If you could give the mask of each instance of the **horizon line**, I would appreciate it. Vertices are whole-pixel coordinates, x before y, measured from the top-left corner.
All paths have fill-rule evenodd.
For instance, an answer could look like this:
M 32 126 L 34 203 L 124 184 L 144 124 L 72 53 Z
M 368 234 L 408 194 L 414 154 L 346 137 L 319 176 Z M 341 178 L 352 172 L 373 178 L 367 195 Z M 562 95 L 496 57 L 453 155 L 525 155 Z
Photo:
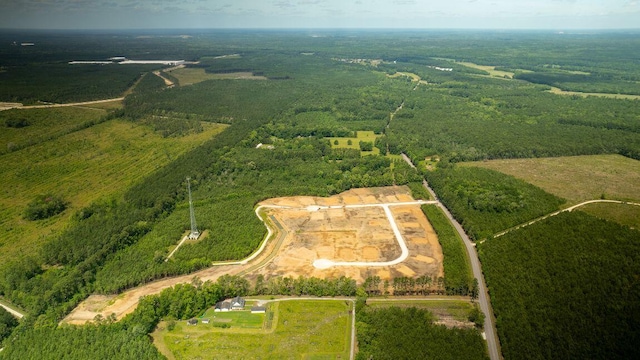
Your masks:
M 0 31 L 146 31 L 191 31 L 214 30 L 264 31 L 497 31 L 533 31 L 556 32 L 583 31 L 604 31 L 608 32 L 625 31 L 640 31 L 640 27 L 602 28 L 518 28 L 457 28 L 453 27 L 449 28 L 441 27 L 428 28 L 396 27 L 311 27 L 307 28 L 303 27 L 204 27 L 200 28 L 194 27 L 177 27 L 173 28 L 155 27 L 127 28 L 40 28 L 0 27 Z

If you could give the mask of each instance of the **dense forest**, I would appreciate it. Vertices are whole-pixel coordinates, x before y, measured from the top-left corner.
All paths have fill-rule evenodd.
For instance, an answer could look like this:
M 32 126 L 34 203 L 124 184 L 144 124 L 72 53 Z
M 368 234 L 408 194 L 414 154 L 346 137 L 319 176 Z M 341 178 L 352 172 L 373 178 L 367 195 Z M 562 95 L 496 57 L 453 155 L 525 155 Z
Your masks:
M 560 214 L 533 225 L 477 245 L 496 318 L 496 323 L 505 359 L 556 359 L 560 358 L 623 359 L 637 358 L 640 351 L 636 345 L 640 339 L 640 288 L 637 277 L 640 272 L 640 245 L 638 231 L 596 218 L 579 211 Z
M 10 313 L 4 309 L 5 308 L 0 307 L 0 342 L 10 335 L 12 331 L 18 324 L 18 320 Z
M 640 38 L 625 34 L 561 35 L 546 33 L 389 32 L 326 31 L 318 38 L 302 32 L 267 31 L 260 33 L 229 31 L 195 32 L 188 37 L 148 36 L 117 31 L 107 34 L 62 32 L 28 33 L 39 46 L 30 49 L 9 45 L 16 33 L 0 31 L 0 101 L 65 102 L 118 97 L 137 84 L 120 109 L 79 124 L 85 128 L 110 119 L 124 119 L 171 138 L 200 131 L 203 121 L 229 125 L 222 133 L 141 179 L 136 179 L 121 197 L 102 199 L 71 214 L 69 226 L 40 240 L 34 251 L 0 264 L 0 294 L 30 313 L 4 343 L 8 344 L 0 357 L 41 357 L 44 348 L 52 358 L 98 358 L 159 357 L 145 336 L 161 317 L 188 317 L 221 296 L 252 291 L 246 281 L 180 287 L 146 300 L 125 321 L 80 328 L 66 327 L 54 330 L 59 320 L 89 294 L 118 292 L 161 277 L 192 272 L 219 260 L 241 259 L 254 251 L 266 232 L 253 210 L 257 202 L 272 197 L 295 195 L 328 196 L 355 187 L 411 184 L 414 194 L 429 198 L 419 186 L 424 176 L 471 237 L 477 240 L 558 209 L 563 201 L 515 178 L 488 170 L 458 166 L 457 161 L 614 153 L 640 160 L 638 100 L 555 95 L 547 91 L 551 85 L 565 90 L 638 94 Z M 586 357 L 611 350 L 622 358 L 636 353 L 614 339 L 634 336 L 637 319 L 628 316 L 638 298 L 633 280 L 633 243 L 638 233 L 576 214 L 565 214 L 479 246 L 496 314 L 505 356 Z M 443 243 L 445 278 L 399 278 L 385 285 L 371 278 L 364 288 L 374 296 L 391 287 L 400 294 L 423 294 L 432 291 L 464 295 L 475 291 L 456 236 L 437 209 L 428 207 L 424 210 Z M 243 70 L 269 79 L 261 81 L 212 80 L 167 89 L 160 78 L 149 73 L 155 66 L 117 66 L 67 65 L 70 60 L 101 60 L 124 52 L 129 58 L 198 60 L 208 75 Z M 429 336 L 458 344 L 463 352 L 482 344 L 478 334 L 450 331 L 431 325 L 428 313 L 390 313 L 383 316 L 366 310 L 359 329 L 365 336 L 387 316 L 392 326 L 415 321 L 417 331 L 388 341 L 402 341 Z M 252 290 L 260 294 L 353 294 L 356 286 L 351 279 L 282 279 L 264 279 Z M 190 175 L 200 228 L 216 229 L 200 242 L 186 245 L 165 263 L 168 250 L 189 227 L 184 178 Z M 334 148 L 325 137 L 349 137 L 362 130 L 375 131 L 381 155 L 361 157 L 359 150 Z M 40 113 L 37 120 L 10 113 L 1 116 L 6 131 L 37 130 L 41 124 L 60 124 L 72 112 Z M 489 73 L 456 62 L 468 61 L 515 73 L 514 79 L 492 77 Z M 414 170 L 394 156 L 404 152 L 417 164 L 433 159 L 436 171 Z M 14 136 L 12 148 L 0 149 L 0 156 L 30 146 L 32 136 Z M 597 241 L 607 243 L 607 267 L 601 266 L 594 247 Z M 364 340 L 362 353 L 382 351 L 381 342 Z M 74 126 L 38 135 L 38 141 L 77 130 Z M 427 350 L 415 340 L 408 350 L 425 356 Z M 602 288 L 614 297 L 615 307 L 605 307 Z M 576 241 L 589 247 L 581 252 L 568 249 Z M 604 344 L 586 341 L 589 336 L 600 336 Z M 416 74 L 423 82 L 402 75 L 397 72 Z M 615 330 L 608 319 L 617 319 L 622 325 Z M 15 240 L 0 238 L 0 247 Z M 259 142 L 273 147 L 256 149 Z M 624 246 L 614 239 L 630 239 Z M 530 235 L 528 242 L 513 240 Z M 211 291 L 203 301 L 202 290 Z M 538 308 L 554 316 L 542 316 Z
M 357 321 L 356 325 L 358 340 L 358 352 L 355 359 L 488 359 L 484 343 L 477 329 L 449 329 L 442 325 L 435 325 L 433 315 L 427 311 L 415 308 L 410 308 L 388 307 L 390 308 L 372 309 L 365 308 L 357 313 Z
M 422 210 L 437 234 L 438 240 L 441 244 L 444 258 L 443 260 L 444 274 L 444 286 L 447 294 L 452 295 L 469 295 L 478 290 L 474 288 L 473 278 L 466 250 L 463 243 L 458 234 L 444 214 L 440 209 L 434 206 L 423 205 Z

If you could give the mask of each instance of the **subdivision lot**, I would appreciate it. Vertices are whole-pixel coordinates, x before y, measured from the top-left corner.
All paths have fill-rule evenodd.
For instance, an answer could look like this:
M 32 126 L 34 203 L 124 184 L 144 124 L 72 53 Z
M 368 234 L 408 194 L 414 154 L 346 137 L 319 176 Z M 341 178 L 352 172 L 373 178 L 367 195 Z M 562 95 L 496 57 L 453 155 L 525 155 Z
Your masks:
M 349 359 L 352 302 L 342 300 L 328 301 L 300 300 L 302 301 L 286 301 L 269 304 L 270 310 L 265 316 L 264 326 L 258 329 L 245 326 L 231 326 L 227 328 L 216 327 L 214 321 L 207 324 L 187 325 L 185 321 L 179 321 L 173 330 L 167 330 L 167 323 L 163 322 L 153 334 L 154 342 L 164 353 L 177 359 L 191 359 L 203 356 L 222 359 L 236 358 L 241 359 L 263 359 L 267 358 L 288 359 L 306 359 L 311 358 L 334 359 Z
M 265 200 L 257 205 L 269 205 L 265 209 L 268 218 L 275 219 L 280 226 L 270 224 L 274 233 L 267 242 L 263 250 L 249 261 L 217 264 L 207 269 L 190 274 L 156 281 L 127 291 L 117 296 L 92 295 L 71 312 L 63 321 L 78 324 L 93 320 L 96 315 L 101 314 L 105 317 L 113 313 L 120 318 L 134 310 L 141 296 L 155 294 L 178 283 L 187 283 L 197 276 L 203 281 L 214 281 L 224 274 L 234 275 L 241 274 L 251 279 L 262 273 L 267 278 L 275 276 L 314 276 L 320 278 L 350 277 L 361 283 L 369 276 L 378 276 L 383 280 L 404 276 L 423 276 L 440 277 L 444 275 L 442 250 L 436 235 L 421 210 L 419 204 L 390 206 L 390 210 L 408 249 L 408 258 L 399 264 L 391 266 L 339 266 L 320 269 L 313 266 L 314 261 L 323 258 L 331 260 L 351 259 L 365 261 L 359 257 L 387 261 L 398 259 L 398 244 L 387 217 L 378 205 L 385 203 L 397 203 L 414 201 L 407 186 L 354 189 L 328 198 L 308 197 L 288 197 Z M 316 206 L 366 205 L 374 205 L 360 208 L 312 210 Z M 384 238 L 366 229 L 371 226 L 383 233 Z
M 327 259 L 336 262 L 380 262 L 391 261 L 401 256 L 401 250 L 382 207 L 366 207 L 334 208 L 343 205 L 395 203 L 413 201 L 406 187 L 355 189 L 329 198 L 291 197 L 267 200 L 260 205 L 282 206 L 287 208 L 270 207 L 267 211 L 286 229 L 287 235 L 277 256 L 266 266 L 255 273 L 270 276 L 312 276 L 321 278 L 347 276 L 361 283 L 369 276 L 378 276 L 383 280 L 404 276 L 412 277 L 426 275 L 438 277 L 443 275 L 442 258 L 442 250 L 435 233 L 418 205 L 398 206 L 390 206 L 393 217 L 401 232 L 409 250 L 409 257 L 402 263 L 391 266 L 338 266 L 325 269 L 313 267 L 313 261 L 320 259 Z M 328 206 L 333 208 L 310 211 L 305 208 Z

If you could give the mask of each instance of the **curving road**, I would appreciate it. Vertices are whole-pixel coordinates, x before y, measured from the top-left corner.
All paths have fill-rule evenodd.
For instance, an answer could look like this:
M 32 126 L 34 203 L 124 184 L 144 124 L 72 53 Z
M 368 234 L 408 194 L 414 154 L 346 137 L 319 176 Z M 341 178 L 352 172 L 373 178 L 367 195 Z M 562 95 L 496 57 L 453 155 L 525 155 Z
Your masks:
M 337 262 L 327 259 L 318 259 L 314 261 L 313 266 L 319 269 L 324 269 L 335 266 L 355 266 L 378 267 L 383 267 L 396 265 L 406 260 L 409 255 L 409 251 L 405 241 L 390 210 L 390 206 L 416 205 L 431 204 L 435 204 L 435 201 L 431 201 L 417 200 L 419 201 L 407 202 L 372 204 L 352 205 L 321 207 L 313 207 L 312 211 L 328 208 L 350 208 L 373 207 L 382 207 L 389 222 L 396 239 L 401 249 L 401 255 L 394 260 L 382 262 Z

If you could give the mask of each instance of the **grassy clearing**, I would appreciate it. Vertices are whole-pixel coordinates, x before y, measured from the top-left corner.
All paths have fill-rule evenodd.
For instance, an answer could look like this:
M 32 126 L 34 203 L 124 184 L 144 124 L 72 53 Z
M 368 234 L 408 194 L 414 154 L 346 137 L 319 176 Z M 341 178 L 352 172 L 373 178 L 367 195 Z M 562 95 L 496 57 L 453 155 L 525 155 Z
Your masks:
M 181 68 L 169 71 L 167 73 L 177 78 L 181 86 L 194 84 L 205 81 L 210 80 L 236 79 L 257 80 L 267 80 L 267 78 L 263 76 L 255 76 L 250 72 L 245 72 L 223 73 L 218 74 L 205 72 L 205 69 L 201 68 Z
M 629 226 L 636 229 L 640 229 L 640 206 L 631 206 L 622 204 L 606 203 L 596 203 L 592 204 L 589 204 L 578 209 L 600 218 L 613 220 L 620 224 Z
M 592 93 L 569 91 L 565 91 L 560 89 L 556 87 L 551 87 L 551 91 L 550 89 L 549 92 L 557 95 L 562 95 L 587 97 L 591 96 L 608 98 L 619 99 L 624 99 L 635 100 L 640 99 L 640 95 L 615 94 L 609 93 Z
M 106 199 L 118 195 L 150 173 L 176 159 L 179 155 L 209 139 L 224 129 L 222 125 L 203 123 L 203 133 L 177 138 L 164 138 L 147 127 L 119 120 L 112 120 L 17 151 L 0 156 L 0 183 L 4 184 L 0 192 L 0 262 L 17 255 L 35 253 L 37 249 L 47 238 L 56 234 L 68 224 L 75 211 L 99 199 Z M 26 221 L 21 217 L 26 206 L 36 195 L 47 193 L 60 195 L 71 204 L 64 212 L 49 219 L 38 221 Z
M 376 134 L 372 131 L 356 131 L 356 138 L 348 137 L 332 137 L 326 138 L 330 141 L 332 148 L 337 148 L 360 149 L 360 144 L 359 146 L 360 141 L 367 142 L 375 143 L 376 138 L 380 136 Z M 362 156 L 369 155 L 378 155 L 380 152 L 378 148 L 374 147 L 372 151 L 362 151 L 361 154 Z
M 175 359 L 190 359 L 202 357 L 209 357 L 213 354 L 220 359 L 236 358 L 241 359 L 269 358 L 278 359 L 345 359 L 349 357 L 351 316 L 350 317 L 351 304 L 340 300 L 333 301 L 306 300 L 302 301 L 286 301 L 269 304 L 275 307 L 273 321 L 276 325 L 275 329 L 221 328 L 214 327 L 212 323 L 189 326 L 183 321 L 178 322 L 173 330 L 168 331 L 162 323 L 153 335 L 157 348 L 168 348 Z
M 550 193 L 568 200 L 567 206 L 589 200 L 598 199 L 603 195 L 608 199 L 640 201 L 640 161 L 617 155 L 596 155 L 588 156 L 530 159 L 514 159 L 467 163 L 466 166 L 477 166 L 496 170 L 524 180 Z
M 399 307 L 407 308 L 408 307 L 414 307 L 427 310 L 434 314 L 438 319 L 447 318 L 452 318 L 459 321 L 468 321 L 469 312 L 473 309 L 473 305 L 469 301 L 463 300 L 411 300 L 409 299 L 401 301 L 386 301 L 383 299 L 370 299 L 367 300 L 367 305 L 372 308 Z
M 485 71 L 489 73 L 491 77 L 509 78 L 513 78 L 514 74 L 513 72 L 509 72 L 497 70 L 495 70 L 496 66 L 488 66 L 480 65 L 468 62 L 458 62 L 456 63 L 467 67 L 468 67 Z

